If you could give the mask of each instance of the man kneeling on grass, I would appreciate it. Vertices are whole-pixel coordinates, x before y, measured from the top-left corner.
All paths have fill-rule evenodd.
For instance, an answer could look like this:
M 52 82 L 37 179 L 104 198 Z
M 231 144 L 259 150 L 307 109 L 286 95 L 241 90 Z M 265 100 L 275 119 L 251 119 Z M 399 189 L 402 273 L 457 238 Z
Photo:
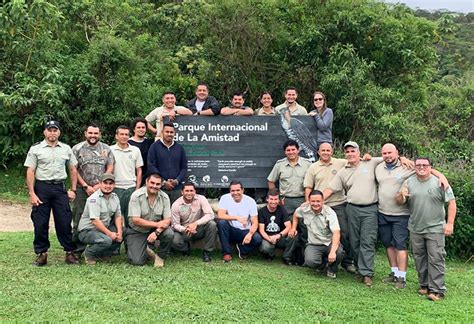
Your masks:
M 343 251 L 340 245 L 340 229 L 336 213 L 328 206 L 324 205 L 323 193 L 319 190 L 315 190 L 310 193 L 309 200 L 309 204 L 304 204 L 295 211 L 295 221 L 293 222 L 291 232 L 295 233 L 300 218 L 307 227 L 308 235 L 308 243 L 304 251 L 305 265 L 320 272 L 326 271 L 326 276 L 335 280 L 338 266 L 342 259 Z
M 92 194 L 86 201 L 85 208 L 78 225 L 78 237 L 81 242 L 87 246 L 84 253 L 86 264 L 90 265 L 94 265 L 98 259 L 108 263 L 113 252 L 117 250 L 123 238 L 122 233 L 122 218 L 119 197 L 113 192 L 115 185 L 115 178 L 113 174 L 105 173 L 100 177 L 99 189 Z
M 173 232 L 170 227 L 171 222 L 170 201 L 168 195 L 160 190 L 162 183 L 162 177 L 157 173 L 152 173 L 146 178 L 145 186 L 135 191 L 131 196 L 129 206 L 129 227 L 126 232 L 127 255 L 130 263 L 134 265 L 144 265 L 148 258 L 154 260 L 154 266 L 159 268 L 164 266 L 164 260 L 169 254 L 173 238 Z
M 267 205 L 258 210 L 258 214 L 259 232 L 262 237 L 262 243 L 260 247 L 260 251 L 265 258 L 272 260 L 274 257 L 275 248 L 284 249 L 283 259 L 291 263 L 292 252 L 294 248 L 293 245 L 296 240 L 287 236 L 291 228 L 291 222 L 288 214 L 285 208 L 280 205 L 279 191 L 275 188 L 268 190 L 267 199 Z

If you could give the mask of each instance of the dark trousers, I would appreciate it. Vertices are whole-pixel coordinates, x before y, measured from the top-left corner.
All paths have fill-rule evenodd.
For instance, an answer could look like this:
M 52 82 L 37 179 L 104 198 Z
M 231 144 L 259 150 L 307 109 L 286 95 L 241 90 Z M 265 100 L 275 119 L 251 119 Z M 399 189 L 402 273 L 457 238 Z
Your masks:
M 73 241 L 76 246 L 75 253 L 82 253 L 86 248 L 84 244 L 80 240 L 78 236 L 78 225 L 81 217 L 84 211 L 87 198 L 89 197 L 85 191 L 82 187 L 78 186 L 76 196 L 73 203 L 72 213 L 73 223 Z
M 150 245 L 147 241 L 148 236 L 151 234 L 152 230 L 145 233 L 139 232 L 131 228 L 127 228 L 126 233 L 125 242 L 127 246 L 127 255 L 129 262 L 133 265 L 143 265 L 147 262 L 147 257 L 146 248 L 149 247 L 153 250 L 156 250 L 157 255 L 163 259 L 166 259 L 168 256 L 171 248 L 173 237 L 173 232 L 169 227 L 159 235 L 157 240 L 150 246 Z
M 73 251 L 75 247 L 72 240 L 72 227 L 71 229 L 72 214 L 70 209 L 66 190 L 64 184 L 50 184 L 36 180 L 34 188 L 36 194 L 43 203 L 38 206 L 32 206 L 31 218 L 34 226 L 34 239 L 33 246 L 36 254 L 47 252 L 50 246 L 49 235 L 49 222 L 51 211 L 53 211 L 54 223 L 58 240 L 65 251 Z
M 91 229 L 87 230 L 84 230 L 78 233 L 78 237 L 83 244 L 88 245 L 85 249 L 85 253 L 86 257 L 93 258 L 99 258 L 105 256 L 112 256 L 113 252 L 117 250 L 121 243 L 114 241 L 108 236 L 102 232 L 96 229 Z M 115 232 L 117 231 L 115 224 L 111 224 L 108 228 L 110 231 Z
M 130 198 L 134 191 L 135 191 L 135 187 L 131 187 L 126 189 L 116 188 L 114 189 L 114 193 L 116 193 L 119 199 L 120 203 L 121 210 L 122 216 L 124 220 L 124 225 L 125 227 L 129 227 L 128 213 L 128 209 Z
M 262 238 L 258 232 L 254 233 L 254 234 L 250 243 L 243 245 L 241 244 L 244 238 L 248 234 L 249 230 L 248 229 L 244 230 L 236 228 L 230 225 L 230 222 L 225 220 L 218 220 L 218 231 L 223 255 L 230 254 L 232 253 L 232 244 L 238 244 L 240 250 L 242 254 L 246 255 L 251 253 L 255 248 L 259 247 L 262 241 Z
M 338 266 L 341 261 L 343 255 L 343 251 L 340 245 L 336 252 L 336 259 L 333 263 L 328 263 L 328 256 L 332 246 L 332 242 L 329 246 L 323 245 L 318 245 L 308 244 L 305 249 L 304 253 L 305 257 L 305 265 L 311 268 L 315 269 L 322 270 L 327 266 L 329 271 L 333 273 L 337 273 Z
M 343 258 L 341 262 L 342 267 L 346 268 L 349 266 L 354 264 L 350 242 L 348 220 L 346 210 L 346 203 L 344 203 L 339 205 L 331 207 L 335 212 L 337 216 L 340 228 L 340 232 L 341 236 L 340 241 L 342 245 L 343 249 Z
M 212 220 L 205 224 L 197 226 L 197 233 L 189 237 L 186 233 L 174 232 L 173 243 L 173 248 L 178 251 L 185 252 L 190 250 L 189 242 L 204 239 L 204 251 L 212 252 L 214 250 L 217 233 L 217 224 Z

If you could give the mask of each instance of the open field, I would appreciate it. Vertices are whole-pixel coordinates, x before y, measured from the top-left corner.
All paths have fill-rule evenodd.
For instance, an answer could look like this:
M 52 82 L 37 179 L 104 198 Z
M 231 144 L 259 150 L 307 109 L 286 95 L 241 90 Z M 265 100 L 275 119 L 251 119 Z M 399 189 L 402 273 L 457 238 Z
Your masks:
M 31 232 L 4 233 L 0 235 L 0 307 L 0 320 L 23 321 L 98 321 L 117 322 L 155 320 L 174 321 L 178 320 L 219 321 L 279 321 L 306 322 L 319 320 L 334 321 L 459 321 L 466 322 L 474 320 L 474 272 L 472 265 L 459 261 L 449 261 L 447 265 L 447 277 L 448 295 L 444 301 L 437 303 L 430 302 L 417 294 L 416 275 L 411 261 L 408 276 L 408 288 L 398 291 L 380 281 L 386 273 L 385 256 L 381 253 L 377 255 L 375 284 L 371 289 L 355 282 L 349 274 L 340 271 L 335 281 L 315 274 L 306 268 L 284 266 L 277 260 L 271 263 L 256 257 L 246 261 L 235 260 L 230 264 L 223 264 L 216 252 L 210 264 L 202 263 L 199 251 L 191 257 L 171 256 L 164 269 L 154 269 L 151 265 L 136 267 L 128 265 L 123 255 L 115 258 L 112 264 L 99 264 L 93 267 L 82 266 L 67 266 L 63 264 L 63 255 L 53 234 L 48 267 L 36 268 L 30 265 L 34 256 L 31 250 L 33 236 Z

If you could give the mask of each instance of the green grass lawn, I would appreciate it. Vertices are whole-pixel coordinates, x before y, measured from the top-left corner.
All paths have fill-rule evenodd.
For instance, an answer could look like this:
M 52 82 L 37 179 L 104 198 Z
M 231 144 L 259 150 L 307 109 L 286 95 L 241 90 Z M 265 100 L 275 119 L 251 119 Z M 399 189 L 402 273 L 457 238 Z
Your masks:
M 357 282 L 347 273 L 340 271 L 335 281 L 316 274 L 306 268 L 283 266 L 278 259 L 270 263 L 258 257 L 245 261 L 234 260 L 231 264 L 223 264 L 216 251 L 212 262 L 208 264 L 202 263 L 199 251 L 191 257 L 173 256 L 167 260 L 164 269 L 154 269 L 151 265 L 136 267 L 127 264 L 124 256 L 115 257 L 112 264 L 66 266 L 63 262 L 63 254 L 53 233 L 48 267 L 36 268 L 30 265 L 34 257 L 32 250 L 33 233 L 24 232 L 20 233 L 0 233 L 0 321 L 66 321 L 119 322 L 156 320 L 175 321 L 290 321 L 294 322 L 335 321 L 455 321 L 468 322 L 474 320 L 474 272 L 472 265 L 457 261 L 448 261 L 447 266 L 447 278 L 448 294 L 444 301 L 437 303 L 431 302 L 416 293 L 418 288 L 413 263 L 410 263 L 407 289 L 398 291 L 389 285 L 381 283 L 382 278 L 387 272 L 386 260 L 382 252 L 377 255 L 375 285 L 370 289 Z

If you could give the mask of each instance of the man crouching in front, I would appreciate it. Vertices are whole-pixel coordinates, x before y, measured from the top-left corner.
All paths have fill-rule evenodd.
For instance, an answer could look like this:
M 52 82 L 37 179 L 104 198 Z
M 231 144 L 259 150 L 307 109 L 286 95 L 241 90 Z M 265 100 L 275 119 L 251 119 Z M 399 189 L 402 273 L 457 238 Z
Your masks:
M 127 254 L 129 261 L 132 265 L 144 265 L 148 258 L 154 260 L 154 266 L 160 268 L 164 266 L 164 260 L 169 254 L 173 238 L 173 232 L 170 227 L 171 222 L 170 201 L 168 196 L 160 190 L 162 182 L 161 176 L 157 173 L 151 173 L 146 179 L 146 185 L 133 193 L 130 199 L 129 208 L 129 227 L 126 231 L 126 236 Z

